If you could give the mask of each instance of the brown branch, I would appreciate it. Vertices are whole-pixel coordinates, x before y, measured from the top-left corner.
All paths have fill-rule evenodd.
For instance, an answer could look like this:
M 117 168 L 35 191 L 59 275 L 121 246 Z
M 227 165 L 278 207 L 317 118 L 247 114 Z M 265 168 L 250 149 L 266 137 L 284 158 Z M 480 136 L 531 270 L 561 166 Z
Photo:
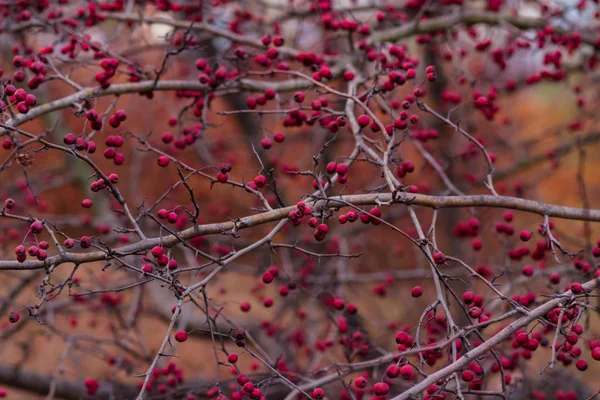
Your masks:
M 67 108 L 81 101 L 104 96 L 137 93 L 142 93 L 152 91 L 176 91 L 180 90 L 191 91 L 200 91 L 213 90 L 208 86 L 193 80 L 164 80 L 157 82 L 153 80 L 140 81 L 142 82 L 130 83 L 114 84 L 105 89 L 98 87 L 89 87 L 70 95 L 57 100 L 52 101 L 30 109 L 27 114 L 19 114 L 7 121 L 5 125 L 17 126 L 51 112 Z M 248 79 L 241 79 L 236 81 L 232 81 L 221 86 L 219 89 L 239 89 L 255 91 L 263 91 L 270 88 L 279 92 L 303 89 L 313 86 L 310 81 L 296 80 L 288 80 L 276 82 L 271 82 Z M 0 134 L 5 133 L 0 129 Z
M 539 29 L 543 28 L 549 24 L 549 20 L 542 18 L 535 18 L 509 15 L 498 13 L 476 10 L 461 10 L 461 12 L 432 18 L 425 20 L 416 20 L 398 27 L 387 30 L 376 32 L 370 36 L 369 43 L 375 43 L 387 41 L 394 41 L 421 34 L 447 30 L 461 24 L 472 25 L 476 24 L 497 25 L 508 24 L 523 30 L 532 29 Z M 590 36 L 584 35 L 581 40 L 591 45 L 595 45 L 595 40 Z M 565 33 L 565 30 L 558 27 L 554 27 L 555 32 L 560 33 Z
M 488 207 L 509 209 L 566 219 L 595 221 L 600 223 L 600 210 L 588 210 L 577 208 L 567 207 L 513 197 L 485 195 L 453 196 L 434 196 L 399 192 L 393 195 L 389 193 L 377 194 L 366 194 L 343 196 L 337 196 L 317 201 L 313 208 L 325 207 L 334 209 L 345 207 L 347 202 L 356 206 L 386 203 L 403 203 L 439 209 L 444 208 Z M 232 221 L 194 226 L 184 230 L 175 235 L 145 239 L 117 249 L 84 253 L 65 252 L 64 254 L 49 257 L 44 261 L 27 261 L 20 263 L 15 260 L 7 261 L 0 261 L 0 269 L 15 269 L 19 270 L 44 268 L 53 264 L 59 264 L 67 262 L 78 264 L 95 261 L 108 260 L 116 256 L 125 256 L 144 251 L 156 246 L 172 247 L 182 240 L 188 240 L 196 237 L 219 233 L 223 234 L 281 220 L 287 218 L 289 212 L 295 210 L 295 205 L 241 218 Z

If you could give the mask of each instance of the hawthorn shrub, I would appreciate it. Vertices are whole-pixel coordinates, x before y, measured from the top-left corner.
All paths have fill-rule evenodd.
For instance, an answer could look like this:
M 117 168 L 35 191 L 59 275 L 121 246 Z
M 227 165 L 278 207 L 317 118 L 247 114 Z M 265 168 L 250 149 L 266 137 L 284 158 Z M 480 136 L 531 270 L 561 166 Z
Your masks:
M 594 209 L 599 188 L 596 70 L 600 38 L 597 1 L 369 0 L 121 1 L 20 0 L 0 3 L 3 56 L 0 138 L 0 227 L 2 292 L 0 296 L 0 398 L 189 399 L 414 399 L 435 400 L 483 397 L 586 400 L 598 395 L 584 382 L 599 370 L 600 346 L 597 299 L 600 209 Z M 552 385 L 532 383 L 541 372 Z

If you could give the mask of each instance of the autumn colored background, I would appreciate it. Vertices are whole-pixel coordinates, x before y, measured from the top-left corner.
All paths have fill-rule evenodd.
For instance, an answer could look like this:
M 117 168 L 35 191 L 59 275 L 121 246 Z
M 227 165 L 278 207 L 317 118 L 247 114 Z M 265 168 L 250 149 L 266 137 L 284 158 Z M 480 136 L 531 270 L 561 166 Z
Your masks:
M 21 307 L 37 304 L 36 292 L 45 275 L 44 271 L 0 271 L 0 365 L 18 365 L 29 372 L 80 382 L 88 377 L 131 385 L 140 380 L 131 376 L 146 372 L 148 358 L 161 344 L 176 299 L 158 283 L 94 295 L 84 302 L 74 301 L 71 295 L 101 289 L 114 289 L 136 282 L 132 275 L 99 262 L 80 266 L 75 274 L 78 282 L 46 305 L 45 326 L 28 317 L 16 327 L 6 321 L 12 308 L 4 307 L 4 298 L 16 285 L 24 285 L 11 304 Z M 600 208 L 600 135 L 596 114 L 598 102 L 594 71 L 571 73 L 567 80 L 519 86 L 514 92 L 499 95 L 500 112 L 491 123 L 469 105 L 463 105 L 450 115 L 471 133 L 483 139 L 487 148 L 495 155 L 496 187 L 500 193 L 566 206 L 585 207 L 581 193 L 583 181 L 589 208 Z M 128 113 L 126 124 L 120 129 L 107 128 L 98 138 L 125 130 L 139 136 L 148 136 L 151 143 L 195 167 L 230 162 L 234 167 L 230 176 L 240 182 L 254 179 L 261 167 L 251 146 L 272 167 L 286 204 L 293 204 L 312 191 L 312 177 L 289 174 L 285 170 L 312 170 L 313 156 L 333 136 L 320 127 L 285 128 L 281 115 L 218 114 L 245 106 L 244 96 L 232 95 L 212 101 L 202 139 L 191 151 L 177 152 L 165 148 L 159 140 L 162 132 L 174 130 L 167 121 L 190 102 L 170 92 L 156 92 L 151 100 L 139 95 L 122 95 L 116 104 Z M 359 307 L 359 324 L 378 345 L 391 350 L 396 329 L 414 323 L 435 294 L 418 250 L 396 233 L 379 225 L 338 226 L 334 221 L 330 241 L 318 249 L 329 252 L 363 254 L 356 258 L 324 258 L 314 262 L 312 278 L 348 277 L 338 291 Z M 249 329 L 261 345 L 276 353 L 276 347 L 299 339 L 295 329 L 287 329 L 301 307 L 309 312 L 304 340 L 315 343 L 314 350 L 331 335 L 313 303 L 323 299 L 298 293 L 287 299 L 278 297 L 277 288 L 264 286 L 259 277 L 271 263 L 298 272 L 308 257 L 291 249 L 280 249 L 276 256 L 265 249 L 242 258 L 212 281 L 207 291 L 211 298 L 236 323 Z M 109 210 L 113 203 L 108 195 L 89 192 L 90 172 L 86 165 L 56 151 L 38 152 L 35 144 L 27 149 L 34 160 L 26 173 L 42 203 L 36 205 L 27 188 L 26 177 L 16 163 L 0 173 L 0 201 L 11 196 L 24 205 L 23 211 L 53 221 L 74 238 L 89 233 L 104 240 L 123 240 L 111 230 L 119 219 Z M 475 266 L 497 266 L 506 263 L 502 242 L 494 230 L 504 210 L 478 209 L 483 251 L 471 252 L 471 238 L 456 237 L 456 225 L 472 217 L 468 210 L 448 209 L 438 212 L 437 240 L 440 247 Z M 155 154 L 141 151 L 133 139 L 125 149 L 126 165 L 118 166 L 100 156 L 94 159 L 105 172 L 118 172 L 124 197 L 133 204 L 154 203 L 178 178 L 176 167 L 157 168 Z M 426 114 L 417 127 L 439 129 L 439 139 L 425 146 L 445 166 L 448 177 L 465 193 L 486 193 L 480 182 L 487 171 L 465 139 Z M 174 362 L 182 369 L 185 382 L 205 380 L 207 390 L 217 375 L 212 342 L 201 313 L 187 309 L 179 326 L 195 329 L 186 343 L 173 343 Z M 200 223 L 220 222 L 247 215 L 260 204 L 242 190 L 194 177 L 188 181 L 200 206 Z M 158 28 L 127 26 L 112 20 L 94 30 L 96 35 L 112 42 L 112 48 L 124 51 L 144 43 L 157 48 L 135 54 L 135 59 L 148 70 L 159 69 L 167 47 L 163 32 Z M 457 69 L 440 54 L 426 47 L 416 48 L 425 60 L 435 60 L 440 78 L 425 100 L 444 114 L 457 105 L 443 100 L 439 93 L 450 91 L 468 99 L 473 90 L 457 82 Z M 67 108 L 21 126 L 22 130 L 38 133 L 51 127 L 50 139 L 57 141 L 68 132 L 80 132 L 84 121 Z M 404 182 L 418 186 L 421 193 L 443 193 L 444 184 L 409 141 L 401 149 L 403 158 L 413 160 L 417 170 Z M 600 226 L 577 221 L 553 220 L 556 234 L 568 248 L 579 249 L 600 237 Z M 271 224 L 247 232 L 237 239 L 224 235 L 211 235 L 193 245 L 212 254 L 227 254 L 232 248 L 240 248 L 272 229 Z M 345 190 L 352 193 L 374 189 L 381 172 L 365 161 L 353 165 L 352 178 Z M 210 51 L 201 48 L 173 59 L 163 78 L 196 79 L 194 60 Z M 486 58 L 475 55 L 466 59 L 467 67 L 480 84 L 493 82 L 499 72 Z M 21 240 L 22 223 L 0 220 L 0 242 L 4 259 Z M 515 56 L 505 76 L 519 82 L 541 64 L 529 52 Z M 309 227 L 289 228 L 275 238 L 278 243 L 313 243 Z M 73 90 L 60 81 L 49 82 L 38 96 L 38 103 L 68 95 Z M 383 207 L 384 218 L 414 235 L 409 218 L 401 210 Z M 350 135 L 339 134 L 325 156 L 351 154 L 354 144 Z M 134 360 L 114 343 L 113 328 L 137 316 L 136 323 L 118 336 L 121 345 L 140 353 L 140 360 Z M 535 229 L 543 220 L 538 216 L 514 212 L 514 230 Z M 584 373 L 568 369 L 593 391 L 600 389 L 595 379 L 600 370 L 596 362 Z M 285 145 L 274 144 L 268 151 L 260 148 L 260 139 L 280 131 L 286 133 Z M 85 86 L 93 85 L 94 68 L 77 68 L 72 78 Z M 189 204 L 189 193 L 181 186 L 164 203 L 170 205 Z M 534 379 L 547 362 L 549 351 L 537 352 L 530 367 Z M 330 364 L 340 356 L 336 348 L 325 350 L 312 369 Z M 241 370 L 266 370 L 251 357 L 242 353 L 239 365 Z M 11 399 L 45 398 L 13 388 L 2 381 Z M 508 268 L 502 282 L 513 281 L 522 286 L 520 267 Z M 47 44 L 52 38 L 42 35 L 23 38 L 34 49 Z M 410 289 L 420 283 L 426 292 L 419 300 L 410 298 Z M 2 43 L 3 59 L 8 70 L 12 43 Z M 530 287 L 538 293 L 549 293 L 546 278 Z M 417 208 L 423 225 L 430 223 L 432 210 Z M 66 278 L 73 270 L 71 266 L 54 271 L 53 279 Z M 109 107 L 112 97 L 94 99 L 97 109 Z M 81 200 L 93 196 L 94 206 L 90 211 L 79 207 Z M 268 310 L 261 305 L 265 296 L 273 296 L 276 304 Z M 241 313 L 239 305 L 243 300 L 252 303 L 252 313 Z M 181 266 L 203 263 L 180 254 Z M 229 367 L 220 366 L 220 379 L 230 378 Z M 276 323 L 265 329 L 260 322 L 277 316 Z M 406 270 L 415 270 L 415 279 L 404 278 Z M 281 354 L 296 351 L 292 345 L 280 349 Z M 550 268 L 556 264 L 550 256 L 543 262 Z M 320 39 L 316 37 L 304 44 L 307 49 Z M 314 90 L 308 90 L 307 99 L 317 98 Z M 577 107 L 577 98 L 585 99 L 585 107 Z M 598 329 L 598 318 L 594 315 L 590 324 Z M 308 359 L 308 355 L 298 351 L 298 359 Z M 462 281 L 452 283 L 465 290 Z M 148 15 L 158 12 L 147 6 Z M 334 95 L 325 96 L 337 105 Z M 283 339 L 276 346 L 273 337 Z M 60 312 L 51 312 L 56 303 Z M 111 36 L 121 31 L 117 41 Z M 536 267 L 541 276 L 545 269 Z M 572 88 L 581 87 L 579 95 Z

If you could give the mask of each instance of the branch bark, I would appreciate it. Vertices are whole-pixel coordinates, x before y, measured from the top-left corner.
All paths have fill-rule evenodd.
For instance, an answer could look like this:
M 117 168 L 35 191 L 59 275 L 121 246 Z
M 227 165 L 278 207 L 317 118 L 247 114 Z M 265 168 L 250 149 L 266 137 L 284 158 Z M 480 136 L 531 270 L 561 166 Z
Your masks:
M 506 196 L 479 195 L 457 196 L 434 196 L 399 192 L 394 195 L 390 193 L 336 196 L 325 199 L 319 199 L 315 202 L 308 202 L 315 210 L 321 207 L 332 208 L 343 208 L 349 203 L 357 206 L 387 203 L 399 203 L 422 206 L 436 209 L 451 208 L 485 207 L 511 209 L 557 218 L 600 222 L 600 210 L 588 210 L 579 208 L 567 207 L 529 200 Z M 176 235 L 170 235 L 141 240 L 133 244 L 114 249 L 85 253 L 78 253 L 68 252 L 50 257 L 43 261 L 31 260 L 20 263 L 15 260 L 7 261 L 0 261 L 0 270 L 13 269 L 17 270 L 38 269 L 45 268 L 54 264 L 69 262 L 80 264 L 95 261 L 108 260 L 115 256 L 124 256 L 147 250 L 155 246 L 171 247 L 183 240 L 213 234 L 226 234 L 267 223 L 285 219 L 291 211 L 296 210 L 295 206 L 291 206 L 250 216 L 243 217 L 233 221 L 200 225 L 183 230 Z
M 465 24 L 469 25 L 480 24 L 492 25 L 509 24 L 520 29 L 539 29 L 549 25 L 548 19 L 508 15 L 499 13 L 476 10 L 465 10 L 460 12 L 448 15 L 444 15 L 424 20 L 414 21 L 392 29 L 376 32 L 368 38 L 370 43 L 375 43 L 385 41 L 394 41 L 420 34 L 446 30 L 450 29 L 460 24 Z M 582 35 L 582 41 L 593 46 L 596 46 L 596 41 L 592 36 Z M 568 33 L 558 27 L 554 27 L 554 31 L 558 33 Z

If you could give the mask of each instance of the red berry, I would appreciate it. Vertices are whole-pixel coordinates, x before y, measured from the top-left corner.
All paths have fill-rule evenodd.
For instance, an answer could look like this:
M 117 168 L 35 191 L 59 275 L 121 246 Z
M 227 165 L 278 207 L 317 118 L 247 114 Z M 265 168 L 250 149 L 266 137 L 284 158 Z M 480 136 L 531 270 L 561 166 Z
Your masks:
M 481 96 L 479 97 L 478 97 L 476 101 L 475 100 L 476 105 L 480 106 L 484 106 L 488 104 L 488 99 L 486 97 L 482 96 Z
M 415 168 L 415 166 L 413 162 L 409 160 L 407 160 L 402 163 L 402 167 L 407 173 L 411 173 L 414 172 Z
M 576 363 L 576 368 L 580 371 L 585 371 L 588 369 L 588 365 L 587 361 L 579 359 Z
M 531 238 L 531 232 L 527 230 L 522 230 L 520 233 L 520 239 L 525 242 L 529 241 Z
M 314 388 L 312 395 L 313 399 L 317 399 L 318 400 L 323 399 L 324 395 L 325 397 L 325 392 L 320 388 L 316 388 L 315 390 Z
M 251 308 L 251 306 L 249 302 L 243 301 L 245 302 L 240 303 L 240 309 L 244 312 L 248 312 Z
M 43 224 L 39 221 L 35 221 L 30 225 L 30 229 L 32 233 L 37 234 L 42 232 L 43 228 Z
M 20 314 L 17 312 L 11 312 L 8 319 L 10 323 L 15 323 L 19 321 L 20 319 Z
M 464 370 L 463 372 L 462 370 L 461 376 L 462 380 L 466 382 L 471 382 L 474 378 L 474 374 L 472 371 L 468 370 Z
M 478 318 L 481 316 L 482 312 L 482 310 L 478 307 L 471 307 L 473 308 L 469 309 L 469 315 L 473 318 Z
M 374 393 L 378 396 L 385 396 L 389 391 L 389 385 L 383 382 L 378 382 L 373 385 L 373 389 Z
M 265 149 L 270 149 L 272 146 L 272 140 L 269 138 L 263 138 L 261 141 L 261 146 Z
M 463 302 L 468 305 L 469 304 L 473 303 L 474 297 L 474 293 L 469 291 L 463 293 L 462 298 Z
M 571 290 L 573 294 L 579 294 L 583 292 L 583 288 L 581 284 L 579 283 L 573 283 L 571 286 Z
M 226 183 L 228 180 L 228 176 L 226 173 L 220 172 L 219 172 L 216 177 L 217 181 L 221 183 Z
M 388 378 L 394 379 L 400 376 L 400 367 L 395 364 L 391 364 L 386 370 L 386 374 Z
M 529 336 L 528 334 L 524 332 L 520 332 L 517 336 L 516 339 L 518 343 L 523 344 L 529 343 Z
M 91 245 L 91 238 L 88 236 L 82 236 L 80 239 L 80 246 L 83 248 L 89 248 Z
M 268 284 L 272 282 L 274 278 L 273 274 L 270 272 L 268 271 L 263 274 L 262 279 L 264 283 Z
M 366 378 L 362 376 L 359 377 L 358 376 L 354 382 L 355 387 L 360 388 L 358 389 L 363 389 L 367 386 L 368 382 Z
M 180 342 L 184 342 L 187 340 L 188 336 L 188 335 L 185 331 L 181 330 L 177 332 L 176 331 L 175 337 L 176 341 Z
M 162 167 L 166 167 L 168 166 L 170 161 L 168 157 L 166 156 L 160 156 L 157 161 L 158 165 Z
M 163 143 L 168 144 L 172 142 L 173 140 L 173 134 L 170 132 L 166 132 L 162 134 L 161 141 L 162 139 Z
M 148 273 L 152 273 L 153 271 L 153 266 L 150 264 L 144 264 L 141 269 L 143 272 Z
M 402 366 L 400 371 L 402 376 L 405 380 L 412 381 L 414 378 L 414 372 L 413 367 L 408 364 L 406 364 Z
M 151 253 L 152 254 L 154 258 L 159 258 L 162 254 L 163 256 L 163 251 L 162 247 L 158 246 L 156 246 L 152 248 Z
M 433 257 L 436 264 L 442 264 L 446 262 L 446 257 L 443 253 L 439 252 L 436 252 Z
M 345 164 L 337 164 L 336 168 L 336 172 L 340 175 L 345 175 L 347 174 L 349 169 L 347 165 Z
M 90 395 L 94 395 L 97 391 L 99 387 L 99 384 L 97 380 L 92 378 L 88 378 L 84 380 L 84 385 L 86 388 L 86 392 Z
M 357 119 L 359 126 L 364 127 L 368 126 L 370 123 L 370 119 L 368 115 L 364 114 L 362 115 L 360 115 Z

